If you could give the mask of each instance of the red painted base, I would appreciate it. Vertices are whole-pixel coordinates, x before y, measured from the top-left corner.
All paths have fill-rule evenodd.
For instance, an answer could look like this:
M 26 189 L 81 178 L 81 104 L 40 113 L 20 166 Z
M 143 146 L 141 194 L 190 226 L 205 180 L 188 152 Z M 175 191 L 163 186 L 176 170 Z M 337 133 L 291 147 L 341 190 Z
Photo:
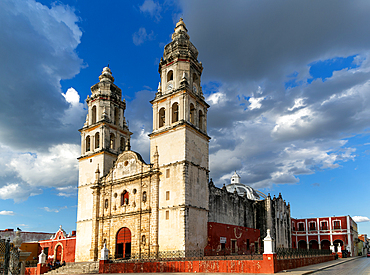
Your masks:
M 99 273 L 149 273 L 168 272 L 207 273 L 270 273 L 270 274 L 278 272 L 282 270 L 298 268 L 299 267 L 334 260 L 334 255 L 297 259 L 292 259 L 276 260 L 276 254 L 263 254 L 263 260 L 210 260 L 188 261 L 169 261 L 133 263 L 109 263 L 109 261 L 99 261 Z

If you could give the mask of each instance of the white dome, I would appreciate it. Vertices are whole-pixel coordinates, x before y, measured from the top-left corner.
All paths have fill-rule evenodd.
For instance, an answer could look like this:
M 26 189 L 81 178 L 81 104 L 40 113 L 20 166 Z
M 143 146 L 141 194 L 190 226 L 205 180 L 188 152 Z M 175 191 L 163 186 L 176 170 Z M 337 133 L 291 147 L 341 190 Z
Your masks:
M 246 195 L 247 198 L 251 200 L 263 200 L 267 196 L 261 192 L 256 190 L 249 186 L 240 183 L 240 177 L 235 171 L 233 175 L 231 178 L 231 184 L 227 185 L 226 188 L 227 191 L 233 193 L 236 191 L 238 195 L 242 196 Z

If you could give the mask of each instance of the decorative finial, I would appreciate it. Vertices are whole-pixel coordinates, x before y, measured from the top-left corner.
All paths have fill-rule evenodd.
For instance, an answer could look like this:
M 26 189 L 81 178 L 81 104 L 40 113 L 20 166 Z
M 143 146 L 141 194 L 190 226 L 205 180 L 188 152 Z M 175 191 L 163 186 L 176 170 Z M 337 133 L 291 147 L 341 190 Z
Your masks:
M 99 163 L 98 165 L 97 163 L 97 168 L 95 172 L 95 182 L 97 182 L 98 184 L 100 177 Z
M 113 83 L 114 81 L 114 76 L 113 78 L 112 73 L 109 67 L 109 63 L 108 62 L 108 66 L 103 68 L 103 70 L 100 76 L 99 77 L 100 82 L 104 81 L 108 81 Z
M 159 82 L 157 90 L 156 96 L 161 96 L 162 95 L 161 88 L 161 82 Z
M 172 40 L 174 40 L 174 38 L 180 35 L 181 36 L 187 39 L 189 39 L 189 35 L 187 33 L 188 30 L 187 29 L 182 17 L 181 17 L 174 30 L 175 31 L 172 35 Z

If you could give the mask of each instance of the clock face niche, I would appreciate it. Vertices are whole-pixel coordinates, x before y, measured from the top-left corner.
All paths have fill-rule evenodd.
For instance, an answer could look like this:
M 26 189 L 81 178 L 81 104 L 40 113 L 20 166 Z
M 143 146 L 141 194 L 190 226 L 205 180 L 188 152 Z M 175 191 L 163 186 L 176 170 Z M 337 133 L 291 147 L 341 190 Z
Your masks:
M 193 84 L 193 92 L 196 93 L 197 93 L 197 88 L 196 84 Z

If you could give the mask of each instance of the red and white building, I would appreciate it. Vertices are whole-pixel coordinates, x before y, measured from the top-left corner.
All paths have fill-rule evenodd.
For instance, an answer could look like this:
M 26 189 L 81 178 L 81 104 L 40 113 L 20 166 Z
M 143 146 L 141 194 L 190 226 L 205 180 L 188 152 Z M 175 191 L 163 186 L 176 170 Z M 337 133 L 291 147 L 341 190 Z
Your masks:
M 358 239 L 357 225 L 350 216 L 341 216 L 337 217 L 332 217 L 311 218 L 299 219 L 291 219 L 292 237 L 292 247 L 302 249 L 331 249 L 332 251 L 341 253 L 343 250 L 347 250 L 350 254 L 348 255 L 357 255 L 357 248 L 356 243 Z
M 49 240 L 43 240 L 39 241 L 39 255 L 42 249 L 47 256 L 47 262 L 53 263 L 58 262 L 62 263 L 63 261 L 68 262 L 75 262 L 76 233 L 77 232 L 73 230 L 71 234 L 67 234 L 63 229 L 61 225 L 59 229 Z

